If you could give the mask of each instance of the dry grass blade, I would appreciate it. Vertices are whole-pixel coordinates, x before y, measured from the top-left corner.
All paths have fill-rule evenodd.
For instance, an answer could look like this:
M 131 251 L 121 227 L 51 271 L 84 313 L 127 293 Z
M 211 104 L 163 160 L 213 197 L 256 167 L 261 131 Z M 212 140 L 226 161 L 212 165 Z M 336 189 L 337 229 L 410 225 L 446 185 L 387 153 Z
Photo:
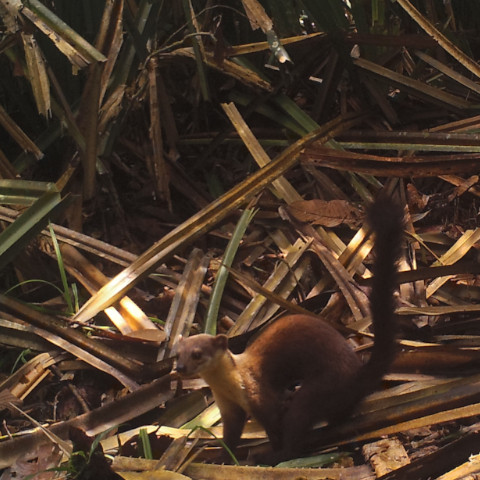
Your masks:
M 94 64 L 89 67 L 87 84 L 83 94 L 77 119 L 79 128 L 84 142 L 84 147 L 80 152 L 84 174 L 83 195 L 86 201 L 93 199 L 96 189 L 96 173 L 98 142 L 99 102 L 101 85 L 100 80 L 102 67 L 98 64 Z
M 51 224 L 52 227 L 58 240 L 75 247 L 91 253 L 101 258 L 122 266 L 126 266 L 138 257 L 132 253 L 86 235 L 56 224 Z M 1 206 L 0 209 L 0 219 L 7 222 L 12 223 L 21 214 L 18 211 Z M 41 232 L 45 237 L 50 237 L 49 231 L 45 229 Z
M 96 49 L 41 3 L 37 0 L 30 0 L 27 6 L 22 6 L 21 13 L 26 17 L 48 36 L 60 51 L 69 59 L 72 64 L 82 68 L 93 62 L 102 62 L 106 61 L 106 57 Z
M 13 408 L 27 418 L 36 428 L 40 429 L 49 440 L 56 445 L 61 449 L 64 455 L 69 456 L 72 454 L 72 447 L 70 443 L 63 440 L 52 432 L 50 431 L 38 422 L 32 417 L 18 407 L 13 404 Z
M 356 272 L 363 276 L 367 271 L 363 264 L 363 262 L 373 246 L 373 241 L 371 237 L 365 238 L 367 233 L 366 229 L 362 227 L 357 232 L 349 243 L 338 257 L 339 262 L 344 265 L 347 271 L 352 274 Z
M 196 464 L 194 463 L 186 468 L 185 473 L 195 479 L 216 480 L 222 480 L 226 478 L 232 479 L 267 480 L 291 480 L 295 479 L 316 480 L 373 480 L 375 477 L 372 471 L 366 466 L 353 467 L 323 468 L 301 468 L 303 469 L 289 468 L 256 467 L 240 466 Z
M 17 173 L 15 169 L 0 148 L 0 178 L 7 179 L 13 179 L 16 177 Z
M 416 95 L 421 98 L 425 98 L 428 102 L 437 103 L 455 110 L 462 110 L 470 108 L 473 105 L 459 97 L 430 86 L 421 81 L 402 75 L 363 58 L 353 60 L 355 65 L 367 71 L 375 74 L 384 79 L 408 90 L 412 95 Z
M 191 477 L 188 477 L 180 473 L 172 471 L 168 468 L 164 467 L 161 461 L 157 460 L 152 460 L 141 458 L 122 457 L 118 455 L 113 458 L 112 468 L 115 472 L 119 472 L 118 475 L 125 480 L 140 480 L 144 479 L 163 480 L 191 480 Z M 191 450 L 191 445 L 187 448 Z
M 480 239 L 480 229 L 474 230 L 467 230 L 447 252 L 431 266 L 448 265 L 455 263 L 464 257 L 470 250 Z M 437 277 L 427 286 L 426 293 L 426 297 L 428 298 L 436 292 L 441 286 L 447 282 L 449 277 Z
M 4 180 L 0 182 L 0 196 L 6 204 L 8 202 L 14 203 L 16 198 L 29 205 L 28 209 L 23 212 L 19 217 L 0 234 L 0 267 L 4 267 L 10 262 L 15 259 L 18 255 L 48 222 L 49 218 L 54 218 L 56 214 L 65 209 L 71 199 L 69 197 L 62 199 L 60 194 L 54 185 L 37 182 L 28 182 L 17 180 Z
M 140 388 L 136 391 L 119 399 L 108 403 L 96 409 L 68 421 L 58 423 L 48 428 L 53 433 L 64 439 L 67 438 L 70 426 L 83 429 L 89 435 L 95 435 L 117 425 L 127 422 L 136 417 L 171 399 L 175 393 L 170 389 L 170 377 L 166 376 Z M 0 468 L 4 468 L 12 464 L 19 458 L 23 457 L 26 452 L 32 452 L 41 443 L 45 441 L 44 433 L 37 429 L 28 435 L 14 438 L 0 443 Z
M 475 403 L 465 406 L 452 409 L 446 409 L 432 415 L 420 416 L 411 420 L 396 423 L 394 418 L 391 426 L 380 428 L 367 433 L 351 437 L 346 442 L 357 441 L 362 441 L 377 438 L 382 436 L 398 434 L 399 433 L 430 426 L 437 425 L 460 420 L 477 417 L 480 413 L 480 403 Z
M 321 228 L 319 233 L 312 226 L 300 224 L 290 216 L 288 217 L 298 231 L 307 238 L 313 238 L 311 248 L 318 256 L 330 274 L 335 283 L 339 288 L 344 296 L 352 312 L 354 317 L 357 321 L 363 319 L 367 313 L 364 296 L 352 285 L 352 276 L 334 255 L 330 249 L 326 246 L 321 235 L 325 235 L 325 231 Z M 364 256 L 366 256 L 368 250 L 365 250 Z
M 118 275 L 85 304 L 77 314 L 76 320 L 81 322 L 92 317 L 105 308 L 109 306 L 127 291 L 132 286 L 181 246 L 192 241 L 224 218 L 235 209 L 242 205 L 290 168 L 297 161 L 299 153 L 307 145 L 316 140 L 325 142 L 338 133 L 358 121 L 359 115 L 355 114 L 345 117 L 338 117 L 314 132 L 305 136 L 283 152 L 273 161 L 243 181 L 185 222 L 174 229 L 137 259 L 133 264 Z
M 30 152 L 34 155 L 37 160 L 43 159 L 44 154 L 37 146 L 23 131 L 13 120 L 8 114 L 0 104 L 0 125 L 4 128 L 23 150 Z
M 265 33 L 273 28 L 273 23 L 271 19 L 267 14 L 261 4 L 256 0 L 242 0 L 243 5 L 250 22 L 253 31 L 254 30 L 260 27 L 264 33 Z
M 99 50 L 104 53 L 107 59 L 103 66 L 100 84 L 101 84 L 100 103 L 103 103 L 104 98 L 111 79 L 112 73 L 116 64 L 121 47 L 123 43 L 123 37 L 124 31 L 123 27 L 124 1 L 114 0 L 109 2 L 106 2 L 102 18 L 100 31 L 97 39 L 96 46 Z
M 284 298 L 288 298 L 293 294 L 299 283 L 309 271 L 310 266 L 310 258 L 304 254 L 295 267 L 295 268 L 286 275 L 281 284 L 277 290 L 277 296 Z M 252 327 L 256 327 L 264 323 L 264 319 L 271 319 L 279 312 L 281 303 L 275 302 L 265 306 L 262 312 L 263 319 L 259 315 L 255 322 L 253 322 Z
M 51 349 L 51 344 L 45 340 L 30 331 L 30 326 L 18 323 L 18 320 L 13 316 L 9 316 L 4 312 L 4 318 L 0 320 L 0 342 L 4 345 L 24 350 L 28 349 L 33 351 L 44 352 Z
M 480 94 L 480 85 L 474 82 L 468 78 L 452 69 L 448 67 L 443 63 L 422 52 L 417 50 L 414 55 L 416 55 L 425 62 L 434 67 L 438 70 L 476 93 Z
M 228 52 L 227 52 L 229 56 L 234 57 L 251 53 L 264 51 L 270 49 L 270 44 L 267 41 L 263 42 L 259 42 L 243 44 L 239 45 L 235 45 L 229 48 Z M 285 45 L 294 44 L 300 42 L 307 42 L 313 39 L 323 38 L 327 35 L 323 32 L 317 32 L 308 34 L 282 38 L 282 44 Z
M 164 340 L 164 335 L 138 306 L 128 297 L 123 297 L 119 302 L 118 309 L 111 307 L 105 311 L 107 315 L 122 334 L 159 342 Z M 91 263 L 72 246 L 63 244 L 60 249 L 66 270 L 83 285 L 92 295 L 110 280 L 104 275 L 96 266 Z M 51 244 L 49 243 L 42 249 L 55 258 L 55 254 L 52 250 Z
M 267 14 L 262 5 L 256 0 L 241 0 L 253 31 L 259 28 L 265 33 L 267 38 L 269 47 L 280 63 L 284 63 L 287 61 L 291 61 L 288 54 L 274 30 L 273 31 L 274 24 L 272 20 Z
M 152 157 L 150 163 L 150 167 L 155 179 L 155 191 L 159 198 L 167 203 L 169 209 L 172 210 L 172 204 L 169 185 L 170 181 L 166 160 L 164 156 L 164 148 L 162 134 L 162 125 L 163 117 L 160 111 L 160 94 L 158 90 L 157 74 L 158 68 L 158 61 L 153 57 L 148 64 L 149 91 L 150 123 L 151 121 L 150 131 L 150 135 L 152 143 Z
M 175 475 L 181 475 L 182 478 L 188 479 L 182 475 L 182 465 L 186 465 L 185 460 L 195 447 L 197 443 L 197 440 L 191 441 L 187 436 L 172 440 L 172 442 L 160 458 L 158 464 L 162 466 L 165 470 L 175 472 Z M 175 476 L 173 476 L 171 480 L 175 480 Z
M 444 306 L 435 306 L 415 307 L 411 307 L 407 306 L 398 308 L 397 313 L 401 315 L 403 314 L 408 315 L 430 315 L 435 316 L 440 315 L 444 315 L 456 313 L 475 313 L 480 311 L 480 304 L 458 304 L 460 305 Z
M 285 297 L 275 293 L 258 283 L 248 276 L 238 271 L 232 269 L 230 271 L 231 275 L 239 281 L 245 287 L 254 291 L 267 299 L 271 302 L 280 306 L 288 312 L 309 315 L 311 315 L 311 312 L 294 303 L 289 302 Z
M 468 460 L 468 461 L 439 477 L 437 480 L 459 480 L 467 478 L 471 478 L 472 474 L 479 473 L 480 471 L 480 458 L 478 454 L 476 455 L 471 455 Z
M 397 0 L 398 4 L 414 19 L 423 30 L 433 38 L 451 55 L 468 70 L 479 78 L 480 78 L 480 66 L 457 47 L 444 35 L 437 29 L 423 16 L 420 13 L 408 0 Z
M 59 241 L 90 253 L 101 259 L 106 260 L 115 264 L 125 267 L 136 260 L 138 256 L 132 253 L 86 235 L 56 224 L 50 224 L 52 227 L 56 236 Z M 172 281 L 171 278 L 177 278 L 176 274 L 162 265 L 154 271 L 161 275 L 152 275 L 153 279 L 161 283 L 171 286 L 177 286 L 177 280 Z M 0 219 L 11 223 L 21 214 L 15 210 L 4 207 L 0 207 Z M 40 233 L 49 238 L 50 232 L 45 229 Z M 120 303 L 123 303 L 121 298 Z
M 210 101 L 210 96 L 209 87 L 206 73 L 205 56 L 205 49 L 201 35 L 196 36 L 194 33 L 200 33 L 200 29 L 198 23 L 191 0 L 182 0 L 183 9 L 186 17 L 186 21 L 191 37 L 192 48 L 194 53 L 200 90 L 204 101 Z
M 372 132 L 355 130 L 342 135 L 339 139 L 339 144 L 346 148 L 353 148 L 357 149 L 361 148 L 389 150 L 406 150 L 425 151 L 430 152 L 434 151 L 455 152 L 480 152 L 480 137 L 477 133 L 435 132 L 382 131 Z M 412 162 L 418 161 L 413 157 Z M 421 157 L 418 162 L 424 161 Z M 447 156 L 444 160 L 448 160 Z
M 283 261 L 277 265 L 263 286 L 263 289 L 272 292 L 277 288 L 306 251 L 310 244 L 310 242 L 299 239 L 294 244 L 287 247 L 284 251 Z M 264 313 L 258 319 L 260 310 L 268 298 L 260 293 L 253 298 L 238 317 L 236 322 L 229 332 L 231 336 L 248 331 L 249 329 L 259 325 L 268 320 L 269 316 Z
M 229 60 L 225 59 L 220 66 L 216 61 L 213 54 L 206 51 L 204 59 L 205 63 L 210 67 L 216 69 L 248 86 L 270 92 L 274 89 L 271 84 L 255 72 Z M 168 54 L 161 54 L 160 58 L 164 57 L 181 56 L 193 59 L 196 57 L 195 56 L 192 48 L 182 48 Z
M 434 127 L 427 130 L 430 132 L 467 132 L 471 131 L 472 133 L 477 130 L 480 124 L 480 116 L 474 116 L 472 117 L 467 117 L 467 118 L 451 122 Z
M 163 358 L 167 358 L 170 354 L 174 345 L 177 341 L 179 335 L 187 335 L 193 323 L 195 314 L 200 297 L 201 289 L 210 259 L 199 249 L 194 249 L 191 254 L 188 260 L 181 279 L 176 290 L 165 324 L 165 332 L 167 336 L 167 342 L 159 353 L 159 359 Z
M 97 342 L 93 339 L 89 339 L 80 332 L 72 328 L 68 328 L 68 324 L 56 318 L 39 313 L 13 299 L 1 294 L 0 299 L 0 304 L 13 312 L 32 325 L 30 330 L 53 344 L 78 357 L 95 367 L 115 377 L 131 390 L 138 388 L 138 384 L 115 367 L 119 367 L 134 377 L 139 378 L 142 374 L 142 369 L 140 364 L 130 360 L 112 349 Z M 110 366 L 106 361 L 110 362 L 114 367 Z
M 454 175 L 440 175 L 439 178 L 457 187 L 461 187 L 461 186 L 465 185 L 465 179 L 461 177 Z M 480 197 L 480 188 L 479 188 L 474 184 L 478 183 L 478 180 L 468 186 L 468 192 L 475 196 Z
M 228 116 L 246 146 L 249 150 L 252 156 L 261 168 L 271 162 L 271 160 L 259 142 L 253 134 L 246 123 L 241 116 L 235 104 L 232 103 L 228 104 L 222 104 L 222 108 Z M 302 198 L 289 182 L 284 177 L 280 177 L 272 182 L 272 185 L 277 193 L 279 195 L 288 203 L 302 200 Z
M 84 175 L 83 190 L 84 200 L 91 200 L 96 192 L 96 171 L 98 160 L 100 137 L 101 130 L 99 129 L 100 115 L 100 109 L 120 47 L 122 40 L 121 32 L 122 28 L 122 22 L 123 2 L 106 2 L 101 23 L 101 28 L 98 34 L 96 45 L 97 51 L 105 53 L 108 62 L 103 63 L 95 62 L 89 66 L 87 79 L 80 104 L 77 121 L 85 143 L 85 147 L 81 149 L 81 157 Z
M 21 404 L 22 402 L 14 395 L 7 389 L 0 389 L 0 411 L 11 408 L 11 404 L 15 406 Z
M 326 167 L 351 172 L 365 173 L 373 175 L 396 177 L 409 176 L 422 177 L 477 172 L 477 161 L 478 153 L 454 153 L 447 155 L 434 155 L 422 157 L 418 156 L 404 156 L 392 157 L 336 150 L 315 146 L 307 149 L 302 153 L 302 163 L 314 165 L 320 167 Z M 368 144 L 364 143 L 360 148 L 402 149 L 402 144 Z M 361 145 L 348 145 L 352 148 L 359 148 Z M 451 146 L 452 150 L 461 148 Z M 444 150 L 445 146 L 437 147 Z M 473 148 L 466 146 L 463 148 L 468 149 Z
M 45 61 L 42 53 L 33 35 L 23 32 L 21 34 L 25 52 L 25 56 L 29 80 L 32 86 L 33 93 L 39 113 L 46 117 L 50 117 L 51 113 L 50 92 L 50 86 L 45 66 Z
M 23 401 L 40 382 L 49 375 L 49 367 L 65 357 L 61 354 L 49 353 L 45 352 L 37 355 L 21 367 L 0 384 L 0 391 L 7 389 L 14 395 Z
M 317 241 L 312 244 L 312 248 L 319 257 L 344 296 L 356 321 L 362 320 L 367 314 L 365 297 L 352 285 L 352 277 L 345 268 L 331 253 L 324 245 Z
M 480 351 L 472 349 L 457 349 L 459 348 L 431 344 L 422 348 L 422 346 L 414 345 L 414 350 L 402 340 L 401 344 L 409 347 L 408 350 L 398 352 L 392 367 L 394 371 L 412 372 L 419 371 L 427 373 L 431 371 L 435 372 L 438 371 L 444 372 L 451 371 L 454 373 L 459 371 L 458 369 L 464 368 L 467 369 L 480 365 Z
M 475 375 L 470 377 L 436 383 L 430 385 L 426 382 L 420 382 L 414 391 L 404 393 L 403 388 L 395 393 L 390 390 L 388 396 L 367 399 L 354 417 L 350 419 L 348 423 L 329 431 L 315 430 L 313 437 L 325 444 L 342 444 L 376 438 L 385 435 L 391 435 L 417 428 L 473 417 L 478 415 L 480 404 L 476 403 L 480 399 L 479 376 Z

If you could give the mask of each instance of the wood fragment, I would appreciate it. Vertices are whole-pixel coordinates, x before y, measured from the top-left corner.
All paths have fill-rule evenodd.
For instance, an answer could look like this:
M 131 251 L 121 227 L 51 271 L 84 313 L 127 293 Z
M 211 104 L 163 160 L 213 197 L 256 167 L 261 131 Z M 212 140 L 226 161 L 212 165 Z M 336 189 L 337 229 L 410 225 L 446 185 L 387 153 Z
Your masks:
M 377 476 L 378 477 L 382 476 L 410 463 L 407 453 L 399 439 L 395 437 L 391 438 L 383 439 L 373 443 L 367 444 L 362 447 L 362 452 L 366 460 L 369 461 Z

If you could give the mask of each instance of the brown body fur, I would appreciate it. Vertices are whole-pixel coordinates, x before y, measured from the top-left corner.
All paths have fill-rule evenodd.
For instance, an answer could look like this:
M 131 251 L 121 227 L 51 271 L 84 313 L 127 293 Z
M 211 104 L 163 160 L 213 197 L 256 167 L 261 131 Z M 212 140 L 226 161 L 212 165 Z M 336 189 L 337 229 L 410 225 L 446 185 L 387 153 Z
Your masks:
M 222 416 L 225 443 L 233 450 L 238 444 L 247 416 L 255 417 L 266 430 L 277 460 L 291 457 L 300 450 L 304 436 L 314 423 L 321 420 L 335 422 L 347 416 L 360 400 L 375 389 L 382 376 L 386 372 L 393 357 L 394 337 L 393 293 L 395 286 L 395 263 L 399 255 L 403 214 L 398 206 L 386 198 L 381 205 L 378 200 L 371 208 L 370 221 L 376 234 L 374 276 L 370 301 L 375 334 L 375 342 L 370 360 L 364 366 L 345 340 L 335 329 L 319 318 L 307 315 L 290 315 L 280 318 L 264 330 L 242 354 L 233 355 L 227 347 L 227 337 L 223 335 L 213 336 L 202 334 L 180 341 L 178 349 L 177 371 L 183 376 L 201 376 L 210 386 Z

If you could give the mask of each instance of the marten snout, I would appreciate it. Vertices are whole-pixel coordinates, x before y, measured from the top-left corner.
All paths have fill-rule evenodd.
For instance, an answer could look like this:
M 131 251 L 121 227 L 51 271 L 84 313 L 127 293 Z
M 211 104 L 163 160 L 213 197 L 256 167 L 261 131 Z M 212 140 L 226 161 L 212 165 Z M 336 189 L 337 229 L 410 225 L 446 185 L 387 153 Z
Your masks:
M 186 370 L 186 365 L 182 363 L 178 363 L 178 361 L 177 361 L 174 368 L 174 371 L 180 374 L 185 374 L 187 369 Z

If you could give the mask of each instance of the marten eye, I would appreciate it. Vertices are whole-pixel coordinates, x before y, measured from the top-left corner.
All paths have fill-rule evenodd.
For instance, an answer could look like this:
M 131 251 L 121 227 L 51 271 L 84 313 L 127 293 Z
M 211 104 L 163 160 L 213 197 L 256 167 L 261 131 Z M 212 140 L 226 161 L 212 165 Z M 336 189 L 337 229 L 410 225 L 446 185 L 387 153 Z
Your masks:
M 193 360 L 200 360 L 202 356 L 202 351 L 200 350 L 193 350 L 191 356 Z

